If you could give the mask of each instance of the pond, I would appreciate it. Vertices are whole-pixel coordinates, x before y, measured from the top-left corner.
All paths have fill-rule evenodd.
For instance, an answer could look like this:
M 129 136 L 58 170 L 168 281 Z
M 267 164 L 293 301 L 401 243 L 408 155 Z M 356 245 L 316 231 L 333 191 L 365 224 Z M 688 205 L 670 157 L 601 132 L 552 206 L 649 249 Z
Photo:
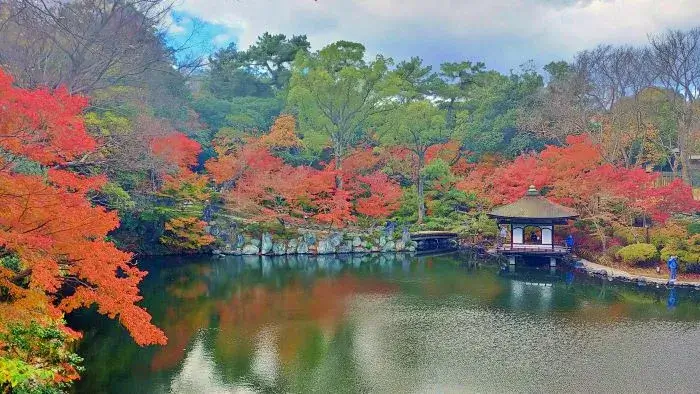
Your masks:
M 86 370 L 75 391 L 89 393 L 367 392 L 514 392 L 532 391 L 615 392 L 689 392 L 698 390 L 696 370 L 700 364 L 700 295 L 697 291 L 616 284 L 561 270 L 522 268 L 503 271 L 495 264 L 457 253 L 438 256 L 293 257 L 159 258 L 140 263 L 151 272 L 143 284 L 144 304 L 170 339 L 165 347 L 138 348 L 117 324 L 90 311 L 71 316 L 71 324 L 86 331 L 79 352 L 85 359 Z

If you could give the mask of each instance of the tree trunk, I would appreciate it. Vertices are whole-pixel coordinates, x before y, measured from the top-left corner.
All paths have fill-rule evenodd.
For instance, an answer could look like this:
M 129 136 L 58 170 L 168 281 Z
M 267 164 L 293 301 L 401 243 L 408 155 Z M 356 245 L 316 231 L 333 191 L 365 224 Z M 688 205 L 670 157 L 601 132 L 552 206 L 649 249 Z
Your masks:
M 596 230 L 595 231 L 597 234 L 601 242 L 601 244 L 603 251 L 607 251 L 607 240 L 605 232 L 603 227 L 599 224 L 597 219 L 596 219 L 592 221 Z
M 423 176 L 422 171 L 424 164 L 424 154 L 419 154 L 418 157 L 417 187 L 417 192 L 418 196 L 417 200 L 418 206 L 418 222 L 420 225 L 423 221 L 425 216 L 424 189 L 424 180 Z
M 690 163 L 689 156 L 687 152 L 681 151 L 680 155 L 681 161 L 681 173 L 683 181 L 692 186 L 692 181 L 690 171 Z
M 342 167 L 342 148 L 336 145 L 336 146 L 334 150 L 335 170 L 340 171 Z M 336 186 L 338 190 L 342 190 L 343 188 L 343 180 L 342 176 L 339 172 L 336 176 Z
M 690 114 L 686 113 L 684 117 L 683 125 L 679 128 L 678 135 L 678 142 L 681 176 L 684 182 L 692 185 L 692 181 L 690 173 L 690 164 L 688 148 L 689 143 L 688 138 L 693 127 L 693 123 L 692 112 Z
M 672 154 L 667 158 L 667 161 L 672 172 L 672 180 L 675 180 L 678 176 L 678 161 L 674 153 L 670 153 Z

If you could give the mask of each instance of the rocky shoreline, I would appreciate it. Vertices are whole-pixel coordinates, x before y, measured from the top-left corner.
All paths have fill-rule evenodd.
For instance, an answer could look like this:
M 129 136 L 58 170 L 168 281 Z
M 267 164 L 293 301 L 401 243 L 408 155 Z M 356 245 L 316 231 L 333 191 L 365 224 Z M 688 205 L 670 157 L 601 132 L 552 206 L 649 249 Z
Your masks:
M 338 231 L 326 233 L 307 231 L 301 230 L 298 235 L 287 239 L 273 236 L 270 232 L 265 232 L 258 236 L 240 233 L 232 234 L 219 231 L 215 235 L 220 241 L 218 247 L 213 250 L 213 254 L 220 255 L 265 255 L 270 256 L 293 255 L 319 255 L 365 253 L 416 252 L 418 244 L 411 240 L 410 234 L 405 230 L 399 233 L 392 232 L 368 233 L 354 233 Z
M 222 231 L 220 227 L 211 232 L 218 240 L 216 248 L 211 251 L 215 255 L 253 256 L 318 255 L 416 252 L 418 248 L 417 242 L 411 240 L 410 234 L 405 228 L 401 231 L 378 231 L 361 233 L 338 231 L 326 232 L 300 229 L 295 236 L 283 238 L 276 236 L 269 232 L 263 232 L 260 236 L 236 232 L 233 228 L 228 231 Z M 590 276 L 608 280 L 636 284 L 640 286 L 670 286 L 666 279 L 633 274 L 626 271 L 601 265 L 584 259 L 575 258 L 567 263 L 575 268 L 585 272 Z M 673 286 L 700 290 L 700 281 L 691 281 L 677 280 Z
M 617 281 L 636 284 L 642 286 L 648 285 L 657 287 L 664 286 L 670 286 L 668 280 L 662 278 L 658 278 L 641 275 L 637 275 L 621 270 L 594 263 L 584 259 L 577 259 L 572 262 L 573 267 L 588 273 L 591 276 L 597 277 L 611 281 Z M 700 282 L 696 281 L 691 281 L 677 280 L 672 286 L 700 290 Z

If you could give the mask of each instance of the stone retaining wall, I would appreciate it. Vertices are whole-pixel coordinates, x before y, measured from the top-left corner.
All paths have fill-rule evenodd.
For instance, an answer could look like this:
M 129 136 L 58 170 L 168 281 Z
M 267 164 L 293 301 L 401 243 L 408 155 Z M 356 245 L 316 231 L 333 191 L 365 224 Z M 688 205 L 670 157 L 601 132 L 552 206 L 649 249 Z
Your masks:
M 240 232 L 216 230 L 210 232 L 219 240 L 213 254 L 236 255 L 278 255 L 311 254 L 323 255 L 332 254 L 365 253 L 415 252 L 418 244 L 410 239 L 410 234 L 405 230 L 398 234 L 393 233 L 387 234 L 382 232 L 368 233 L 345 232 L 341 231 L 323 232 L 299 229 L 297 236 L 286 239 L 267 232 L 258 237 Z

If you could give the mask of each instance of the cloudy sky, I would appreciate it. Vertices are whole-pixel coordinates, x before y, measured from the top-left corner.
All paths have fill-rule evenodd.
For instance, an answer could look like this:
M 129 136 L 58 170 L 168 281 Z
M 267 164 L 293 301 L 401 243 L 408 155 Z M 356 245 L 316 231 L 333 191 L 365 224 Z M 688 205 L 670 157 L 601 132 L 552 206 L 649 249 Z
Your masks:
M 235 41 L 240 48 L 246 48 L 262 33 L 306 34 L 315 50 L 338 39 L 362 42 L 370 54 L 383 53 L 397 60 L 419 55 L 428 63 L 436 65 L 443 61 L 473 60 L 486 62 L 487 67 L 506 72 L 532 59 L 539 67 L 553 60 L 570 59 L 576 51 L 593 47 L 600 43 L 640 45 L 647 41 L 647 35 L 669 29 L 684 29 L 700 25 L 700 0 L 179 0 L 170 29 L 171 40 L 176 43 L 189 36 L 196 25 L 198 34 L 192 50 L 207 51 Z

